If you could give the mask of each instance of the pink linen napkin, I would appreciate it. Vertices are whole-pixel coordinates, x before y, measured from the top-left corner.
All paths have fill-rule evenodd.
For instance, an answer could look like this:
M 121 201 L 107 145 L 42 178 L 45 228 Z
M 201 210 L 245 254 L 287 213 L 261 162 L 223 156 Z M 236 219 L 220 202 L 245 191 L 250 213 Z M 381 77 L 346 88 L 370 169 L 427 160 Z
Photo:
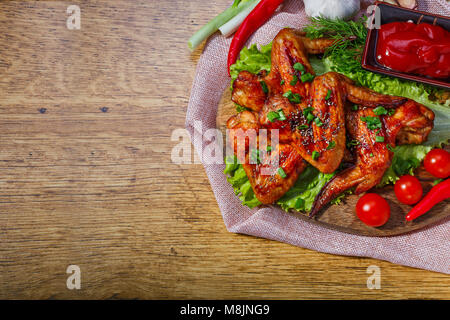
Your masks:
M 301 247 L 323 252 L 342 255 L 369 257 L 388 261 L 398 264 L 450 274 L 450 217 L 434 225 L 402 235 L 389 237 L 368 237 L 349 234 L 325 228 L 289 215 L 277 207 L 269 207 L 250 209 L 242 205 L 223 173 L 225 166 L 220 164 L 212 164 L 206 153 L 202 160 L 223 217 L 226 227 L 230 232 L 246 234 L 284 242 Z M 192 88 L 186 118 L 186 126 L 198 154 L 202 154 L 206 144 L 199 139 L 195 139 L 194 135 L 202 135 L 207 129 L 216 128 L 216 117 L 218 105 L 224 90 L 229 86 L 230 82 L 226 67 L 227 55 L 231 40 L 217 34 L 209 39 L 199 60 L 195 79 Z M 300 28 L 309 22 L 304 10 L 303 0 L 288 0 L 271 19 L 256 32 L 247 43 L 268 44 L 281 28 L 288 27 Z M 419 10 L 450 16 L 450 4 L 443 0 L 421 0 L 419 4 Z M 373 1 L 362 1 L 362 11 Z M 195 125 L 195 121 L 201 121 L 201 127 Z

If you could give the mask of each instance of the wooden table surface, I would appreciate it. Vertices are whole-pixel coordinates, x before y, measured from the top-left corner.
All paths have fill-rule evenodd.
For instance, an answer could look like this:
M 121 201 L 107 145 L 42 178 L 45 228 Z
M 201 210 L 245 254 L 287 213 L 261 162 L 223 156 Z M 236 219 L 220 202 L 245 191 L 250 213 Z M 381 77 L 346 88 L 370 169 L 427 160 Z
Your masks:
M 170 140 L 173 129 L 183 128 L 190 90 L 201 48 L 190 54 L 186 44 L 188 37 L 210 18 L 225 8 L 230 1 L 173 0 L 167 1 L 117 1 L 77 2 L 81 9 L 81 30 L 69 30 L 66 26 L 68 2 L 0 2 L 0 298 L 55 299 L 103 299 L 107 298 L 180 299 L 194 298 L 227 299 L 403 298 L 450 298 L 448 275 L 410 268 L 372 259 L 330 255 L 267 240 L 227 232 L 202 165 L 175 165 L 170 162 L 171 149 L 177 143 Z M 367 268 L 370 264 L 381 267 L 381 290 L 367 290 Z M 81 270 L 81 290 L 69 290 L 66 286 L 68 265 L 78 265 Z

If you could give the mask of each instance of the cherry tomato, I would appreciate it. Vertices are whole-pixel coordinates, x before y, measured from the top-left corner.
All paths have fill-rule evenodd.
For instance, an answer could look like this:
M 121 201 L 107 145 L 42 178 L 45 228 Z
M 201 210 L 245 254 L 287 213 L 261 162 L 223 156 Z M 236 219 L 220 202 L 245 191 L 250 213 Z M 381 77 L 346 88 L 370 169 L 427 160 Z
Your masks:
M 402 203 L 410 205 L 417 203 L 421 199 L 423 194 L 423 190 L 420 181 L 416 177 L 409 175 L 404 175 L 395 183 L 394 190 L 396 196 L 398 200 Z
M 432 149 L 426 156 L 424 160 L 424 164 L 425 168 L 429 173 L 438 178 L 447 178 L 450 174 L 450 153 L 443 149 Z
M 374 227 L 378 227 L 384 225 L 388 220 L 390 216 L 390 207 L 386 200 L 378 194 L 372 193 L 367 193 L 359 199 L 356 205 L 356 212 L 358 217 L 361 221 L 367 225 Z

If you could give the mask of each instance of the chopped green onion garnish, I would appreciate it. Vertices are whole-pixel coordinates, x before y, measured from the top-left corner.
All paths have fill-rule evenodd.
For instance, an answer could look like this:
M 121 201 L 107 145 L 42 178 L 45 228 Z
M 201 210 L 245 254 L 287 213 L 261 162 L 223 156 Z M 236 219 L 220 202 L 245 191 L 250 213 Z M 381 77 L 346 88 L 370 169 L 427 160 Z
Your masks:
M 327 147 L 326 150 L 329 150 L 334 148 L 336 144 L 335 141 L 331 141 Z
M 314 78 L 314 76 L 313 75 L 309 73 L 302 74 L 300 78 L 303 83 L 307 82 L 311 82 Z
M 266 83 L 264 82 L 266 81 L 260 81 L 261 86 L 264 93 L 266 94 L 270 91 L 269 90 Z
M 379 116 L 381 115 L 385 115 L 389 112 L 382 106 L 379 106 L 373 110 L 374 113 Z
M 280 83 L 280 85 L 283 85 L 285 82 L 285 80 L 281 80 Z
M 358 105 L 353 105 L 352 108 L 353 111 L 357 111 L 358 109 Z
M 291 93 L 293 92 L 290 90 L 283 94 L 284 97 L 288 98 L 288 100 L 292 103 L 293 103 L 297 104 L 301 102 L 301 98 L 299 94 L 295 93 Z
M 373 153 L 370 153 L 369 156 L 372 157 L 374 156 Z
M 327 94 L 325 98 L 325 100 L 326 100 L 330 99 L 332 91 L 332 90 L 329 89 L 327 92 Z
M 396 110 L 394 109 L 389 109 L 388 111 L 388 115 L 391 116 L 395 114 Z
M 376 136 L 376 137 L 375 141 L 378 142 L 384 142 L 384 137 L 382 136 Z
M 315 117 L 312 113 L 308 113 L 306 117 L 306 118 L 308 122 L 308 123 L 315 119 Z
M 248 109 L 246 109 L 246 108 L 238 104 L 235 104 L 236 110 L 238 113 L 242 112 Z
M 394 148 L 389 144 L 386 145 L 386 146 L 388 150 L 393 152 L 394 150 Z
M 267 146 L 267 150 L 266 148 L 267 152 L 271 152 L 272 151 L 272 147 L 271 146 Z
M 308 107 L 303 110 L 303 115 L 306 116 L 307 116 L 307 114 L 311 113 L 314 109 L 312 107 Z
M 316 126 L 320 127 L 324 124 L 323 123 L 317 116 L 314 120 L 314 121 L 316 125 Z
M 287 176 L 284 170 L 280 167 L 277 169 L 277 172 L 283 179 L 287 177 Z
M 282 120 L 286 120 L 285 114 L 284 113 L 282 109 L 279 109 L 277 112 L 279 116 L 279 120 L 284 121 Z
M 315 151 L 313 151 L 312 154 L 312 160 L 315 160 L 319 158 L 320 154 L 319 152 Z
M 307 125 L 301 125 L 297 126 L 297 129 L 300 130 L 304 130 L 309 128 L 309 126 Z
M 273 122 L 279 119 L 279 113 L 272 111 L 271 111 L 267 114 L 267 118 L 268 118 L 270 122 Z
M 305 71 L 305 70 L 304 66 L 300 63 L 299 64 L 298 62 L 294 64 L 293 67 L 296 70 L 301 72 Z
M 380 119 L 378 117 L 368 116 L 366 117 L 360 117 L 361 121 L 366 122 L 367 126 L 368 129 L 373 130 L 383 127 L 382 126 Z
M 290 85 L 293 86 L 297 84 L 298 80 L 297 74 L 296 76 L 294 73 L 293 78 L 290 82 Z

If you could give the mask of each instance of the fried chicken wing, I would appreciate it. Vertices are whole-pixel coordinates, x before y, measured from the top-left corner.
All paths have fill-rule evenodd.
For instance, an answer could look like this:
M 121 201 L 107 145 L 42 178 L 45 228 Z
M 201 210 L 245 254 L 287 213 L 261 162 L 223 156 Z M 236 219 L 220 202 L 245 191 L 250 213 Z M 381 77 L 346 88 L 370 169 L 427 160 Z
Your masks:
M 233 116 L 227 121 L 228 135 L 230 141 L 233 149 L 244 169 L 248 177 L 255 195 L 262 203 L 267 204 L 273 203 L 286 193 L 293 185 L 306 166 L 295 147 L 287 143 L 280 143 L 274 146 L 270 152 L 260 152 L 267 150 L 270 133 L 267 135 L 258 134 L 261 128 L 259 123 L 257 114 L 249 111 L 243 111 L 237 115 Z
M 397 144 L 423 143 L 427 138 L 433 127 L 434 113 L 426 107 L 411 100 L 407 100 L 404 104 L 397 108 L 392 116 L 386 115 L 380 117 L 380 129 L 372 128 L 367 124 L 367 120 L 378 119 L 371 108 L 362 108 L 358 111 L 354 112 L 347 110 L 346 123 L 349 136 L 355 144 L 353 147 L 356 154 L 356 162 L 354 166 L 344 170 L 327 183 L 316 197 L 310 216 L 314 216 L 319 210 L 341 193 L 355 186 L 355 195 L 366 191 L 379 184 L 385 172 L 390 165 L 393 155 L 392 148 Z
M 232 101 L 242 106 L 255 111 L 260 111 L 265 103 L 267 96 L 261 84 L 262 78 L 259 76 L 251 73 L 247 71 L 241 71 L 233 84 Z

